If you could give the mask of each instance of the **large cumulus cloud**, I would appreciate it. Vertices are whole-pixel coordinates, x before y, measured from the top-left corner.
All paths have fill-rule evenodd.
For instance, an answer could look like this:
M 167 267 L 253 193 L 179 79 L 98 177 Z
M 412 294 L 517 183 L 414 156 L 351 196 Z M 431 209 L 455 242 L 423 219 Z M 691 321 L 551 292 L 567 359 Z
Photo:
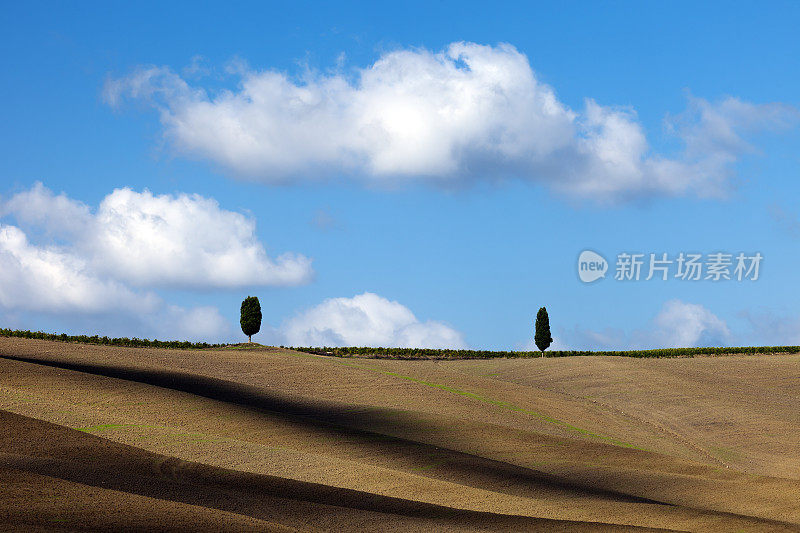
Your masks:
M 276 70 L 242 70 L 238 88 L 213 92 L 189 83 L 167 67 L 141 67 L 127 77 L 109 80 L 103 94 L 113 106 L 125 98 L 141 99 L 157 107 L 167 140 L 180 152 L 204 158 L 245 177 L 271 183 L 345 175 L 372 184 L 393 186 L 411 180 L 453 185 L 475 180 L 516 178 L 534 181 L 566 194 L 603 203 L 650 195 L 720 196 L 727 193 L 735 162 L 752 149 L 747 137 L 760 130 L 783 127 L 797 121 L 797 110 L 780 104 L 753 104 L 730 97 L 714 102 L 690 97 L 687 111 L 666 121 L 668 128 L 684 149 L 671 157 L 654 153 L 633 108 L 601 104 L 588 97 L 578 111 L 559 101 L 554 89 L 538 79 L 526 56 L 509 44 L 492 46 L 457 41 L 438 53 L 422 49 L 403 49 L 385 53 L 371 65 L 356 70 L 353 75 L 308 73 L 298 80 Z

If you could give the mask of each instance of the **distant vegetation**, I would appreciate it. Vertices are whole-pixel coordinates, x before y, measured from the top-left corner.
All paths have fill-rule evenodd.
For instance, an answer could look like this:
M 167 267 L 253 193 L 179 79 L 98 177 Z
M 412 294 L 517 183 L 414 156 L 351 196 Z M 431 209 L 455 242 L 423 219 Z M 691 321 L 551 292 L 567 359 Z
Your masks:
M 68 342 L 94 344 L 114 346 L 137 347 L 167 348 L 178 349 L 190 349 L 211 348 L 225 346 L 222 344 L 211 344 L 203 342 L 197 343 L 186 341 L 164 341 L 122 337 L 116 338 L 110 338 L 106 336 L 69 335 L 65 334 L 44 333 L 39 331 L 15 330 L 0 328 L 0 336 Z
M 357 347 L 280 347 L 312 354 L 340 357 L 356 357 L 402 359 L 480 359 L 541 357 L 541 351 L 500 351 L 411 348 Z M 546 357 L 594 356 L 615 356 L 645 358 L 688 357 L 706 355 L 760 355 L 800 353 L 800 346 L 763 346 L 759 347 L 721 347 L 669 348 L 644 350 L 596 351 L 546 351 Z M 230 344 L 214 344 L 203 342 L 175 341 L 164 341 L 122 337 L 112 338 L 105 336 L 72 335 L 0 328 L 0 336 L 114 346 L 183 349 L 201 349 L 226 347 Z
M 342 357 L 366 357 L 400 359 L 480 359 L 540 357 L 541 351 L 506 351 L 394 348 L 348 347 L 292 347 L 293 350 L 315 354 Z M 689 357 L 702 355 L 765 354 L 800 353 L 800 346 L 764 346 L 762 347 L 720 347 L 674 348 L 643 350 L 599 351 L 551 351 L 546 353 L 546 357 L 593 356 L 618 356 L 644 358 Z

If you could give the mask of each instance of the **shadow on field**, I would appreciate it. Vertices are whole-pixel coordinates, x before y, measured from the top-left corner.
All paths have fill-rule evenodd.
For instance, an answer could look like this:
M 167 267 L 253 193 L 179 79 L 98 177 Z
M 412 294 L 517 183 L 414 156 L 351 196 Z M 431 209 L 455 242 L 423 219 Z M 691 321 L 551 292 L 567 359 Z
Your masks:
M 327 433 L 334 437 L 342 437 L 359 442 L 386 456 L 421 458 L 435 456 L 442 459 L 443 467 L 436 472 L 438 479 L 449 479 L 455 482 L 468 479 L 470 485 L 479 486 L 483 483 L 492 485 L 491 490 L 503 492 L 502 487 L 511 483 L 518 486 L 508 492 L 520 497 L 520 486 L 525 487 L 529 495 L 538 496 L 537 489 L 559 490 L 580 496 L 620 502 L 657 504 L 671 506 L 672 504 L 620 492 L 577 483 L 537 470 L 440 447 L 405 438 L 396 437 L 361 428 L 389 427 L 398 434 L 412 434 L 420 429 L 411 422 L 382 416 L 380 412 L 355 410 L 340 404 L 293 399 L 271 394 L 264 389 L 220 379 L 181 372 L 79 363 L 53 359 L 0 355 L 0 358 L 136 382 L 187 393 L 243 407 L 265 411 L 291 423 Z M 414 471 L 419 475 L 426 476 L 426 471 Z
M 236 471 L 168 457 L 39 420 L 0 411 L 0 425 L 8 430 L 0 438 L 0 469 L 12 469 L 100 488 L 240 514 L 263 520 L 274 520 L 295 526 L 340 527 L 359 517 L 354 511 L 365 511 L 421 520 L 412 524 L 434 528 L 453 525 L 509 530 L 532 529 L 567 531 L 579 526 L 590 526 L 592 530 L 622 530 L 609 524 L 548 519 L 465 510 L 273 476 Z M 10 500 L 15 496 L 13 482 L 2 490 Z M 31 513 L 35 513 L 36 500 L 27 502 Z

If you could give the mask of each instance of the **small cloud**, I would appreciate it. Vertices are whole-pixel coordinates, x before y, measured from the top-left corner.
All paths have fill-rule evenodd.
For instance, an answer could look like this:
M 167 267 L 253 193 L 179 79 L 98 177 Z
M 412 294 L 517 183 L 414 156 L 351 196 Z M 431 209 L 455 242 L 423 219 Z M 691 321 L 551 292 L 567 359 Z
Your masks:
M 577 327 L 560 331 L 563 349 L 584 350 L 613 350 L 711 346 L 721 346 L 730 345 L 733 337 L 726 323 L 702 305 L 690 303 L 675 299 L 666 302 L 655 317 L 649 323 L 634 330 L 629 334 L 620 329 L 608 328 L 598 331 Z
M 318 229 L 324 231 L 329 231 L 340 228 L 337 220 L 328 209 L 318 209 L 315 213 L 311 221 L 311 224 Z
M 453 348 L 466 348 L 462 334 L 443 323 L 434 321 L 420 322 L 408 308 L 395 301 L 391 301 L 373 293 L 367 292 L 350 298 L 330 298 L 284 322 L 280 329 L 286 344 L 293 346 L 363 346 L 386 347 Z
M 796 212 L 790 212 L 777 205 L 771 205 L 768 209 L 773 221 L 784 231 L 794 238 L 800 237 L 800 220 Z
M 776 313 L 775 311 L 765 309 L 756 311 L 745 311 L 741 313 L 749 327 L 750 331 L 747 337 L 747 341 L 741 344 L 774 346 L 781 345 L 800 345 L 800 316 L 796 315 Z
M 702 305 L 687 303 L 676 299 L 666 302 L 659 313 L 655 318 L 651 329 L 639 334 L 642 345 L 654 347 L 683 347 L 706 346 L 721 346 L 730 344 L 732 336 L 727 324 Z
M 211 73 L 211 69 L 203 57 L 199 55 L 196 55 L 192 57 L 190 64 L 184 67 L 181 71 L 182 77 L 185 79 L 198 79 L 209 76 Z

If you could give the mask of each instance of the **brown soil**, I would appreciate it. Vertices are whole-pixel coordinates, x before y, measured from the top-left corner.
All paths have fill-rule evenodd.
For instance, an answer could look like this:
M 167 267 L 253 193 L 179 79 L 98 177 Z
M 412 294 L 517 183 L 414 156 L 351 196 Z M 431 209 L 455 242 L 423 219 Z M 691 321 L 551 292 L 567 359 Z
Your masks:
M 690 531 L 800 531 L 800 416 L 796 407 L 800 389 L 800 355 L 649 360 L 600 357 L 450 361 L 353 360 L 324 357 L 271 348 L 188 351 L 105 347 L 0 337 L 0 530 L 383 530 L 487 530 L 612 531 L 642 528 Z

